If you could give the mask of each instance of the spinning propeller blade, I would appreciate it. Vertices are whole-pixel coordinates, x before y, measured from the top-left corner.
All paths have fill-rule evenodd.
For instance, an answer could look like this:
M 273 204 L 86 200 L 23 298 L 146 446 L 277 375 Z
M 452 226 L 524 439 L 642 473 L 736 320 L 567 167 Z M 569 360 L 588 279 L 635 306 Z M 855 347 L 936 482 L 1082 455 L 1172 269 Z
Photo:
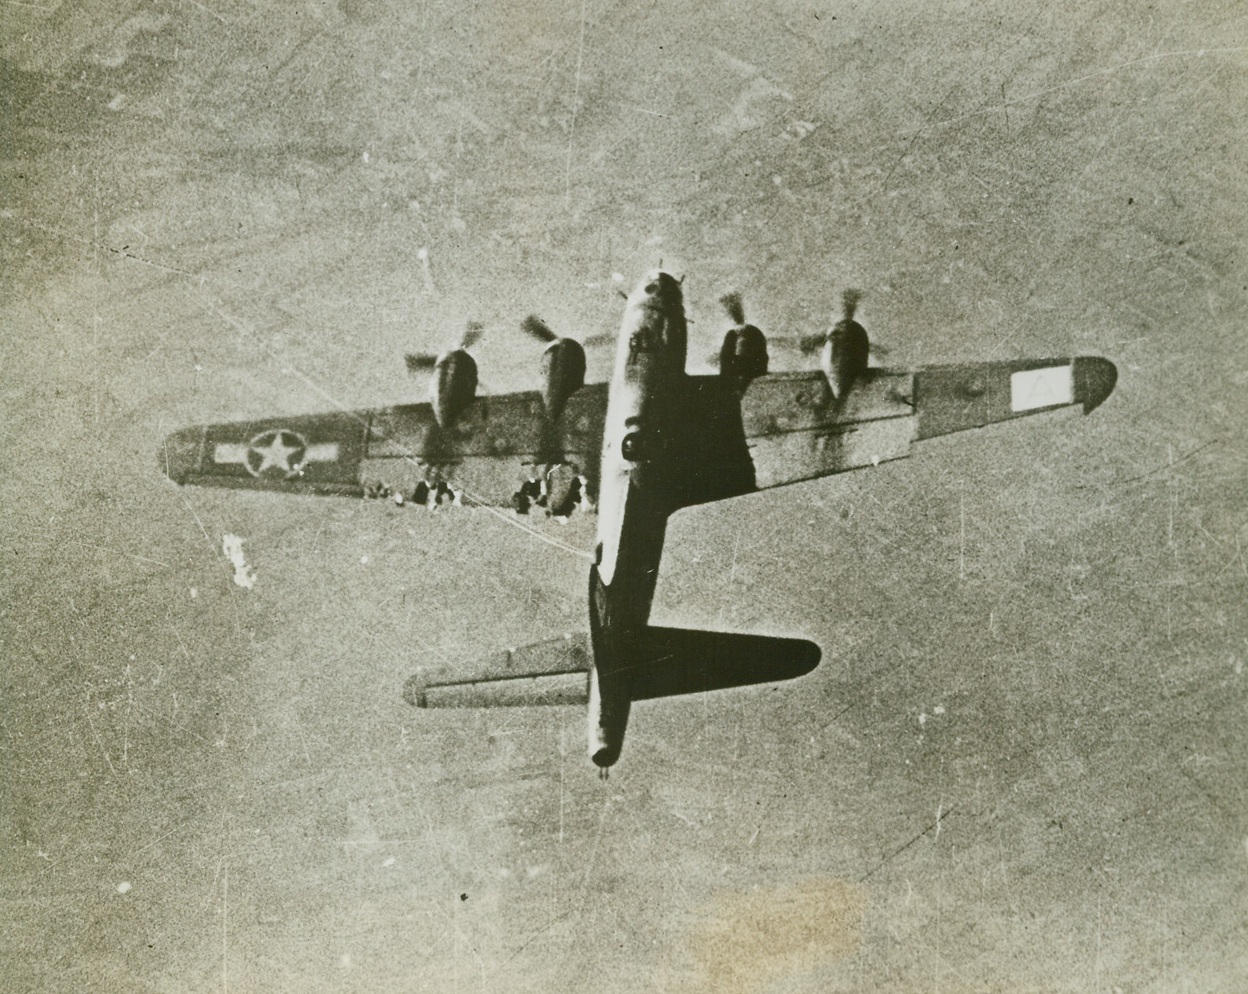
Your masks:
M 442 356 L 429 353 L 406 353 L 405 358 L 406 366 L 409 372 L 414 374 L 432 371 L 436 367 L 438 360 Z M 486 328 L 481 322 L 469 321 L 458 339 L 455 350 L 461 350 L 471 348 L 481 338 Z
M 543 320 L 535 315 L 530 315 L 521 322 L 521 330 L 533 338 L 543 343 L 549 343 L 555 341 L 558 337 Z
M 846 323 L 853 320 L 857 307 L 863 296 L 862 291 L 855 289 L 846 289 L 842 295 L 842 314 L 838 324 Z M 803 353 L 808 355 L 817 353 L 827 341 L 829 333 L 806 334 L 796 339 L 797 348 Z M 879 353 L 884 354 L 884 350 L 880 348 Z M 877 351 L 873 345 L 872 350 Z
M 720 297 L 720 302 L 724 307 L 733 323 L 738 326 L 745 324 L 744 308 L 741 294 L 737 291 L 731 291 Z
M 843 315 L 842 320 L 849 321 L 853 320 L 857 306 L 863 295 L 862 291 L 855 289 L 846 289 L 842 295 L 842 301 Z
M 827 339 L 826 333 L 801 335 L 796 341 L 798 349 L 805 354 L 813 354 L 819 351 Z
M 429 372 L 433 369 L 436 363 L 437 357 L 431 354 L 425 353 L 409 353 L 405 355 L 405 361 L 407 369 L 411 373 Z
M 521 330 L 537 341 L 547 344 L 559 340 L 560 336 L 555 333 L 543 320 L 535 315 L 530 315 L 521 322 Z M 604 332 L 587 335 L 581 342 L 582 346 L 588 348 L 604 346 L 614 346 L 618 340 L 618 335 L 614 332 Z
M 485 331 L 485 327 L 483 323 L 476 321 L 468 321 L 464 331 L 460 337 L 459 348 L 466 349 L 470 347 L 480 340 Z

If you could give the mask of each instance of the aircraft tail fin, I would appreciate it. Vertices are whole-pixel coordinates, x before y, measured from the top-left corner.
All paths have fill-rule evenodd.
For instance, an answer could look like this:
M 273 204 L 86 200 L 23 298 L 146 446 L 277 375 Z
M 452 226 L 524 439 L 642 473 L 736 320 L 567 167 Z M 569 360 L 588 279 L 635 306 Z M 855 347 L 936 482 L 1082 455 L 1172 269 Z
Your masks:
M 810 673 L 820 661 L 821 651 L 816 643 L 807 640 L 759 635 L 657 627 L 648 627 L 644 633 L 645 644 L 637 655 L 641 661 L 631 672 L 631 700 L 639 700 L 698 693 L 787 680 Z

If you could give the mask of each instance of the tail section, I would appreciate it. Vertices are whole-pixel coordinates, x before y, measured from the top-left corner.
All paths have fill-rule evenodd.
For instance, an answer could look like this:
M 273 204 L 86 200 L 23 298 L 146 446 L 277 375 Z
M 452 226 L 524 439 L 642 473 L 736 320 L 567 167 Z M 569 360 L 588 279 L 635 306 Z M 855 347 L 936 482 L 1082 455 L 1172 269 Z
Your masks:
M 656 627 L 643 628 L 632 646 L 623 647 L 624 662 L 615 672 L 592 672 L 590 681 L 589 746 L 590 759 L 601 768 L 611 767 L 619 758 L 632 701 L 699 693 L 788 680 L 810 673 L 821 659 L 820 646 L 807 640 L 767 636 Z
M 605 770 L 615 764 L 621 752 L 631 707 L 632 696 L 627 673 L 607 673 L 595 666 L 590 672 L 588 711 L 587 715 L 588 753 L 591 760 L 600 770 Z
M 622 639 L 610 648 L 615 664 L 599 668 L 592 663 L 589 639 L 585 634 L 571 635 L 501 652 L 490 658 L 473 678 L 458 681 L 426 682 L 418 675 L 407 681 L 404 698 L 415 707 L 466 708 L 579 704 L 588 706 L 588 749 L 591 760 L 602 770 L 614 765 L 620 756 L 632 702 L 790 680 L 813 671 L 821 658 L 820 646 L 807 640 L 766 636 L 645 626 L 635 637 Z

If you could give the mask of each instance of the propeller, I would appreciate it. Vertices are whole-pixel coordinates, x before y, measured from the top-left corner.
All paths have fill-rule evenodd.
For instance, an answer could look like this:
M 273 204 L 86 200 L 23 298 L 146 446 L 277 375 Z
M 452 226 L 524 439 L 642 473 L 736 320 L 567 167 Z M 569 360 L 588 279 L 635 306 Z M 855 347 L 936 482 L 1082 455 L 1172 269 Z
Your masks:
M 799 351 L 806 355 L 812 355 L 818 352 L 823 345 L 827 340 L 827 333 L 804 334 L 796 340 L 796 344 Z
M 847 321 L 853 320 L 858 305 L 861 300 L 863 295 L 862 291 L 850 288 L 845 290 L 842 295 L 842 303 L 843 315 L 842 320 Z
M 593 333 L 585 337 L 582 344 L 587 347 L 616 346 L 619 337 L 618 333 L 610 332 Z
M 559 418 L 569 397 L 584 385 L 586 368 L 586 359 L 583 345 L 575 339 L 559 336 L 539 317 L 531 314 L 522 321 L 520 326 L 522 331 L 545 346 L 540 362 L 541 394 L 548 417 L 553 421 Z
M 859 303 L 863 296 L 862 290 L 848 289 L 842 293 L 842 315 L 836 325 L 843 325 L 853 321 Z M 788 340 L 795 343 L 800 352 L 806 355 L 813 355 L 818 353 L 827 341 L 830 333 L 828 332 L 802 335 L 795 340 Z M 869 354 L 878 358 L 886 358 L 890 350 L 884 345 L 874 342 L 869 342 Z M 785 339 L 777 339 L 778 343 L 783 344 Z
M 555 341 L 559 338 L 543 320 L 535 315 L 530 315 L 521 322 L 521 330 L 541 343 L 548 344 Z
M 408 352 L 405 356 L 406 367 L 410 373 L 428 372 L 432 370 L 436 364 L 437 356 L 431 354 L 425 353 L 416 354 Z
M 542 344 L 549 344 L 562 339 L 542 319 L 535 315 L 530 315 L 521 322 L 521 330 Z M 618 340 L 617 333 L 596 333 L 586 336 L 581 340 L 581 344 L 585 347 L 614 346 Z
M 842 315 L 838 324 L 847 323 L 853 320 L 858 305 L 863 295 L 861 291 L 856 289 L 846 289 L 842 295 Z M 801 335 L 797 340 L 797 346 L 801 352 L 808 355 L 817 353 L 827 340 L 830 332 Z
M 738 291 L 731 291 L 720 296 L 720 302 L 728 314 L 734 325 L 740 326 L 746 324 L 742 297 Z
M 839 402 L 843 401 L 856 382 L 865 374 L 869 364 L 870 347 L 868 333 L 853 317 L 862 295 L 860 291 L 850 289 L 844 292 L 842 298 L 843 317 L 832 327 L 827 336 L 827 343 L 821 353 L 821 364 L 827 377 L 832 396 Z
M 470 348 L 484 335 L 485 327 L 482 322 L 469 320 L 467 323 L 465 329 L 461 335 L 459 349 L 466 349 Z
M 434 369 L 442 355 L 447 353 L 436 354 L 428 353 L 406 353 L 405 358 L 406 367 L 410 373 L 430 372 Z M 464 329 L 459 335 L 458 343 L 452 351 L 461 351 L 470 348 L 480 340 L 486 330 L 483 323 L 476 321 L 468 321 Z
M 719 302 L 726 312 L 734 329 L 740 329 L 746 325 L 743 297 L 738 290 L 732 290 L 721 295 Z M 716 352 L 707 357 L 707 361 L 713 366 L 719 367 L 722 360 L 722 352 Z
M 766 338 L 760 329 L 746 321 L 744 306 L 741 294 L 737 291 L 730 291 L 719 298 L 733 325 L 725 333 L 718 357 L 712 362 L 719 367 L 721 373 L 741 387 L 767 372 L 769 362 Z

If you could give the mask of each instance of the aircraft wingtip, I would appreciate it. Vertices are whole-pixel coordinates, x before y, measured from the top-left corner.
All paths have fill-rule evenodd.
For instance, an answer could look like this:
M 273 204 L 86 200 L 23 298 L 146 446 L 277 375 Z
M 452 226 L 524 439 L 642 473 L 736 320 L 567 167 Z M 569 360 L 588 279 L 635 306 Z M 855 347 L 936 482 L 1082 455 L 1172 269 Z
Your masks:
M 404 700 L 413 707 L 426 708 L 428 704 L 425 681 L 419 675 L 414 675 L 406 681 L 402 694 Z
M 1118 374 L 1115 364 L 1109 360 L 1102 357 L 1079 357 L 1074 360 L 1074 376 L 1077 401 L 1082 403 L 1085 415 L 1101 405 L 1113 391 L 1116 385 Z
M 183 484 L 188 476 L 199 470 L 204 438 L 203 428 L 188 428 L 172 433 L 165 438 L 157 452 L 157 461 L 163 472 L 176 483 Z

